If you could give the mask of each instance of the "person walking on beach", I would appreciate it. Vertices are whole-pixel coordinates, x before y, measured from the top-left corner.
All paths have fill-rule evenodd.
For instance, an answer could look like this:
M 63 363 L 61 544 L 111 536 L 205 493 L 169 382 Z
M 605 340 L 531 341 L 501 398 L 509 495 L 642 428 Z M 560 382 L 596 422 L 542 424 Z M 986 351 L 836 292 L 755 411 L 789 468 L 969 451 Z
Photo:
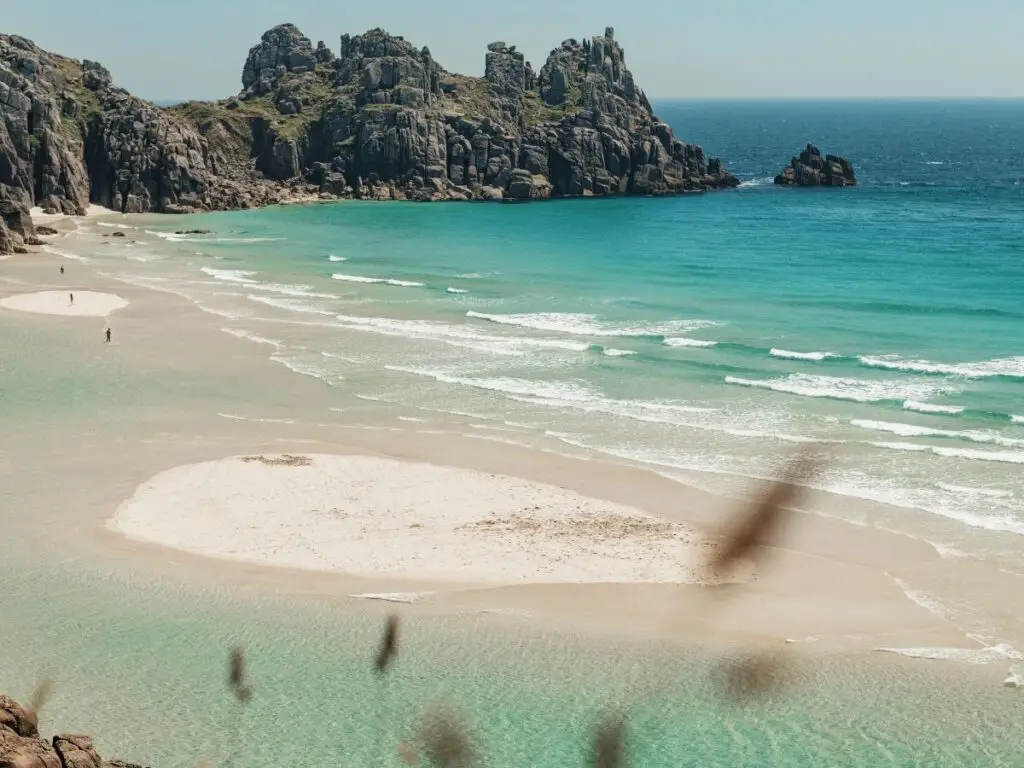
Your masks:
M 105 338 L 106 343 L 110 343 L 111 339 L 111 329 L 108 327 L 105 332 L 106 340 Z
M 74 304 L 74 297 L 73 293 L 70 293 L 70 305 L 73 306 Z
M 60 274 L 63 275 L 65 270 L 63 266 L 61 266 L 60 269 Z

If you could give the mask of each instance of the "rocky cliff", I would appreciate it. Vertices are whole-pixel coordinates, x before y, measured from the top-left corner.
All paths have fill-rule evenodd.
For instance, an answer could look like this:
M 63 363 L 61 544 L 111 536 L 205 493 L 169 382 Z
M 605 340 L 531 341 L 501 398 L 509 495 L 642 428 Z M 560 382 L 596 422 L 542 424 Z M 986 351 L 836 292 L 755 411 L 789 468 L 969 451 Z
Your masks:
M 37 716 L 7 696 L 0 694 L 0 766 L 12 768 L 141 768 L 137 765 L 116 761 L 103 760 L 97 752 L 90 738 L 82 735 L 58 735 L 49 740 L 40 739 Z
M 822 156 L 820 149 L 809 143 L 799 157 L 794 157 L 786 168 L 773 180 L 776 185 L 789 186 L 855 186 L 857 182 L 852 164 L 848 159 L 832 155 Z
M 513 199 L 622 194 L 661 195 L 734 186 L 738 181 L 698 146 L 681 142 L 655 114 L 625 63 L 625 55 L 611 28 L 587 41 L 565 40 L 536 72 L 515 47 L 498 41 L 486 46 L 484 78 L 448 73 L 429 51 L 377 28 L 359 36 L 341 35 L 337 56 L 322 41 L 316 45 L 287 23 L 267 31 L 245 60 L 239 94 L 229 99 L 161 109 L 113 85 L 109 71 L 96 62 L 71 60 L 42 50 L 23 37 L 0 35 L 0 252 L 34 242 L 29 208 L 80 215 L 91 202 L 125 212 L 181 212 L 266 205 L 294 195 L 426 200 Z

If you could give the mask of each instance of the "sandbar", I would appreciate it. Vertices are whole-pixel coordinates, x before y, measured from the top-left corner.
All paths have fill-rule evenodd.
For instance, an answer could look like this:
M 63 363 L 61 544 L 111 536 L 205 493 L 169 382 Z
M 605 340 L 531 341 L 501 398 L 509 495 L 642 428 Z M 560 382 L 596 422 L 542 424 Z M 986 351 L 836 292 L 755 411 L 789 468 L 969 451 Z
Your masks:
M 53 315 L 87 317 L 105 317 L 116 311 L 128 306 L 128 301 L 114 294 L 90 291 L 42 291 L 31 293 L 13 295 L 0 300 L 0 307 L 12 310 Z M 71 304 L 70 297 L 74 293 L 74 304 Z
M 701 553 L 708 544 L 692 529 L 628 506 L 595 499 L 556 486 L 476 471 L 360 455 L 302 454 L 237 457 L 178 467 L 156 475 L 118 508 L 108 526 L 130 538 L 216 558 L 365 577 L 395 577 L 466 584 L 699 582 Z

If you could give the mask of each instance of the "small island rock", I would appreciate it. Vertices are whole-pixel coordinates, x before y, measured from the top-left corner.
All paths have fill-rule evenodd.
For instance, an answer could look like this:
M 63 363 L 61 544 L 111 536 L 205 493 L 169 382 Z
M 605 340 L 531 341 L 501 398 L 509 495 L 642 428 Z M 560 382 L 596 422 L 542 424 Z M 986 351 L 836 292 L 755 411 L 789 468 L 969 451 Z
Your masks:
M 833 155 L 823 156 L 816 146 L 809 144 L 798 157 L 794 157 L 791 162 L 774 180 L 775 185 L 788 186 L 855 186 L 857 182 L 852 164 L 848 159 Z

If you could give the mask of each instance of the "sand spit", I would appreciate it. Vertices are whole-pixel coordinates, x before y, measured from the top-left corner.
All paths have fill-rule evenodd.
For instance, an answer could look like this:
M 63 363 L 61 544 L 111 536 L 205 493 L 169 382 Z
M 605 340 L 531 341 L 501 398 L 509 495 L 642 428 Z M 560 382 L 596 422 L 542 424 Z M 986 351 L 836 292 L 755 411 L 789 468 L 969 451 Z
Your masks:
M 262 564 L 371 577 L 391 577 L 494 585 L 528 583 L 661 582 L 696 581 L 702 541 L 692 530 L 633 508 L 594 499 L 554 486 L 468 470 L 364 456 L 288 455 L 234 458 L 179 467 L 156 475 L 119 508 L 108 525 L 127 537 L 208 556 Z
M 118 310 L 128 306 L 128 301 L 114 294 L 90 291 L 46 291 L 14 295 L 0 300 L 0 307 L 12 310 L 53 315 L 85 317 L 105 317 Z M 74 304 L 69 298 L 74 294 Z

